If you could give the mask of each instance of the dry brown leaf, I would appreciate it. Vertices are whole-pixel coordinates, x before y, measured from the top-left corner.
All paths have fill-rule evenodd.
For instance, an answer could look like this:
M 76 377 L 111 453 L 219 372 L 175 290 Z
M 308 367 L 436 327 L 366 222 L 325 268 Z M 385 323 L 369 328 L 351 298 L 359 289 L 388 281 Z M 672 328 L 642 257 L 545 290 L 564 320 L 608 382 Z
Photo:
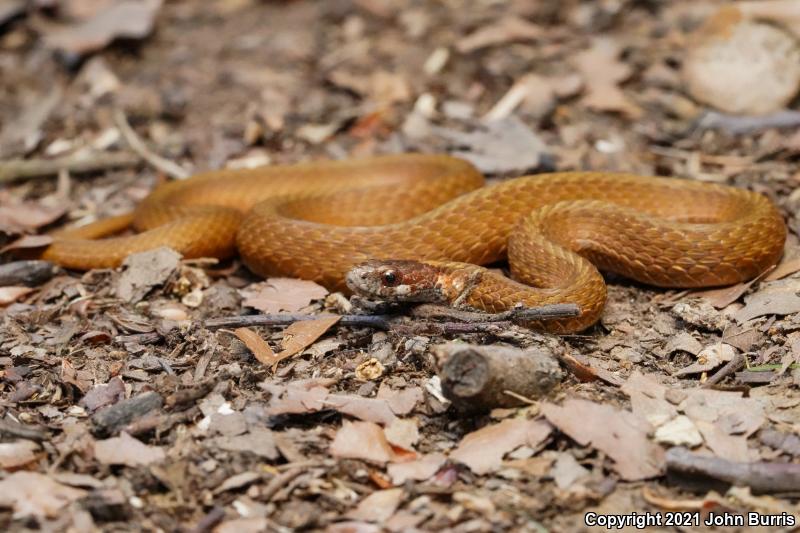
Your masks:
M 113 377 L 108 383 L 96 385 L 86 393 L 78 404 L 84 407 L 91 413 L 103 407 L 116 403 L 125 398 L 125 387 L 124 383 L 120 377 Z
M 376 396 L 381 399 L 385 399 L 396 416 L 404 416 L 411 413 L 419 402 L 423 400 L 424 394 L 421 388 L 417 387 L 410 387 L 400 390 L 393 389 L 385 385 L 384 382 L 381 386 Z
M 161 247 L 156 249 L 129 255 L 123 262 L 124 271 L 117 281 L 115 291 L 117 296 L 127 302 L 134 303 L 141 301 L 152 289 L 166 282 L 180 266 L 181 254 L 167 247 Z
M 758 279 L 757 278 L 747 282 L 739 283 L 728 287 L 692 292 L 690 296 L 695 296 L 703 298 L 716 308 L 721 309 L 738 300 Z
M 405 419 L 395 418 L 384 430 L 385 435 L 389 443 L 398 448 L 409 450 L 413 450 L 420 437 L 417 419 Z
M 746 298 L 746 303 L 744 307 L 734 314 L 734 319 L 741 324 L 756 317 L 767 315 L 786 315 L 800 312 L 800 281 L 789 279 L 772 283 Z
M 384 425 L 388 425 L 395 421 L 396 417 L 386 400 L 375 398 L 366 398 L 354 395 L 329 395 L 324 401 L 327 408 L 332 408 L 343 414 L 346 414 L 360 419 L 366 421 L 378 423 Z
M 53 237 L 49 235 L 25 235 L 3 247 L 0 249 L 0 253 L 4 253 L 9 251 L 25 249 L 30 249 L 39 248 L 50 245 L 53 241 Z
M 15 441 L 0 443 L 0 469 L 11 471 L 32 463 L 37 459 L 40 448 L 38 444 L 32 441 L 26 440 L 19 440 Z
M 261 283 L 254 284 L 241 291 L 244 298 L 243 305 L 257 309 L 265 313 L 277 313 L 282 311 L 295 312 L 309 305 L 312 301 L 324 298 L 328 294 L 328 290 L 314 282 L 289 278 L 270 278 Z
M 541 27 L 517 16 L 512 15 L 503 18 L 491 24 L 481 28 L 461 39 L 456 44 L 456 49 L 461 53 L 468 53 L 483 48 L 516 41 L 526 41 L 539 39 L 545 34 Z
M 620 46 L 615 42 L 607 38 L 598 38 L 593 40 L 591 48 L 578 54 L 575 58 L 575 62 L 578 69 L 583 76 L 586 93 L 582 99 L 583 104 L 594 110 L 616 112 L 622 113 L 632 118 L 637 118 L 642 114 L 642 110 L 624 94 L 619 85 L 630 77 L 632 71 L 630 67 L 619 60 Z
M 6 287 L 0 287 L 0 306 L 8 305 L 15 302 L 26 295 L 34 291 L 33 288 L 21 286 L 8 286 Z
M 718 343 L 707 347 L 700 352 L 697 356 L 697 361 L 690 365 L 673 373 L 673 376 L 677 377 L 704 372 L 711 370 L 732 359 L 736 355 L 736 351 L 734 347 L 730 345 L 722 343 Z
M 794 257 L 790 259 L 784 258 L 777 266 L 777 267 L 764 277 L 764 281 L 774 281 L 779 280 L 797 272 L 800 271 L 800 257 Z
M 333 316 L 325 316 L 312 320 L 295 322 L 285 329 L 281 343 L 283 350 L 276 355 L 276 363 L 282 360 L 300 353 L 327 332 L 327 330 L 339 321 L 341 317 L 337 315 Z
M 13 507 L 13 518 L 18 519 L 27 517 L 48 518 L 54 518 L 68 504 L 85 496 L 88 492 L 58 483 L 48 476 L 33 472 L 16 472 L 0 481 L 0 507 Z
M 616 409 L 610 406 L 579 399 L 569 399 L 561 406 L 546 403 L 541 409 L 547 420 L 582 446 L 590 445 L 608 455 L 614 462 L 614 468 L 626 481 L 638 480 L 658 476 L 663 472 L 665 462 L 663 449 L 648 440 L 648 434 L 652 428 L 645 420 L 630 412 Z
M 12 235 L 16 235 L 48 225 L 61 217 L 66 212 L 68 204 L 62 200 L 59 205 L 48 205 L 38 202 L 25 202 L 0 206 L 0 231 Z
M 388 465 L 387 471 L 394 484 L 398 485 L 403 484 L 407 480 L 424 481 L 432 477 L 447 461 L 447 457 L 441 453 L 437 452 L 425 455 L 413 461 L 398 463 L 392 463 Z
M 271 366 L 278 362 L 278 360 L 269 345 L 261 337 L 256 331 L 248 328 L 238 328 L 233 331 L 238 339 L 244 343 L 258 361 L 267 366 Z
M 543 140 L 518 118 L 512 115 L 502 120 L 481 123 L 474 131 L 467 132 L 431 125 L 430 130 L 460 149 L 453 150 L 452 154 L 467 160 L 477 167 L 482 172 L 491 174 L 513 172 L 520 172 L 533 169 L 539 166 L 543 157 L 548 156 L 549 151 Z
M 621 388 L 623 392 L 629 396 L 633 413 L 647 421 L 654 427 L 658 427 L 679 415 L 677 408 L 665 398 L 669 389 L 650 375 L 646 375 L 634 370 Z
M 504 455 L 523 445 L 534 448 L 538 446 L 550 435 L 552 428 L 548 423 L 542 420 L 530 420 L 519 418 L 514 418 L 490 425 L 466 435 L 455 450 L 450 454 L 450 459 L 464 464 L 470 468 L 473 472 L 480 475 L 494 471 L 501 467 Z
M 338 431 L 330 447 L 330 452 L 334 457 L 358 459 L 383 465 L 392 460 L 395 456 L 391 446 L 386 439 L 383 430 L 375 423 L 362 421 L 352 422 L 345 420 L 342 427 Z
M 148 446 L 137 439 L 122 431 L 121 436 L 104 440 L 99 440 L 94 443 L 94 451 L 96 459 L 103 464 L 119 464 L 133 467 L 146 465 L 166 459 L 166 454 L 162 448 L 154 446 Z
M 142 39 L 151 33 L 154 25 L 156 15 L 162 4 L 161 0 L 143 0 L 139 1 L 121 0 L 111 4 L 108 8 L 98 12 L 92 17 L 74 26 L 65 28 L 46 36 L 45 41 L 49 47 L 58 49 L 72 54 L 81 55 L 101 49 L 117 38 Z
M 318 411 L 327 408 L 325 401 L 330 394 L 327 387 L 312 381 L 308 382 L 291 382 L 288 386 L 264 386 L 272 395 L 267 413 L 272 415 L 293 414 L 305 414 Z
M 44 135 L 43 127 L 54 110 L 61 101 L 62 93 L 60 89 L 56 88 L 46 95 L 28 95 L 21 104 L 22 109 L 15 120 L 10 120 L 0 133 L 0 158 L 6 158 L 15 155 L 26 155 L 39 145 Z M 0 215 L 0 229 L 4 226 L 4 216 Z
M 345 514 L 348 518 L 370 522 L 384 523 L 393 515 L 403 500 L 405 491 L 401 488 L 390 488 L 392 489 L 378 490 L 373 492 L 360 501 L 356 508 Z

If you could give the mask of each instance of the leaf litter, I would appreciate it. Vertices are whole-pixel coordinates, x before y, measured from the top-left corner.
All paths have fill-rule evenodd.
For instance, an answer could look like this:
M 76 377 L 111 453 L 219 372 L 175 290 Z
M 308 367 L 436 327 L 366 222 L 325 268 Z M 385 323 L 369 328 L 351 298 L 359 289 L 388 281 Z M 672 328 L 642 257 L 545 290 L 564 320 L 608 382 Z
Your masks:
M 132 17 L 120 16 L 122 2 L 64 2 L 56 9 L 32 5 L 2 27 L 1 152 L 35 166 L 121 153 L 121 135 L 108 120 L 120 106 L 145 144 L 180 167 L 206 168 L 349 157 L 413 150 L 450 151 L 475 162 L 491 179 L 544 169 L 616 170 L 716 180 L 766 193 L 782 207 L 790 230 L 784 262 L 761 280 L 703 294 L 666 291 L 609 279 L 609 300 L 601 325 L 581 336 L 557 338 L 516 329 L 451 336 L 470 344 L 546 345 L 572 371 L 549 398 L 524 400 L 524 407 L 465 414 L 443 394 L 432 349 L 443 337 L 342 327 L 326 316 L 349 309 L 343 298 L 307 281 L 275 278 L 259 282 L 235 260 L 213 267 L 172 257 L 122 268 L 60 275 L 5 298 L 0 331 L 1 468 L 0 523 L 110 530 L 121 523 L 157 524 L 162 529 L 378 531 L 420 529 L 518 530 L 540 526 L 559 531 L 569 519 L 580 525 L 588 509 L 652 511 L 668 506 L 726 505 L 738 511 L 785 508 L 790 500 L 730 490 L 724 498 L 702 483 L 695 498 L 665 481 L 663 454 L 676 445 L 709 459 L 785 473 L 799 460 L 794 435 L 800 421 L 796 291 L 797 176 L 794 139 L 780 130 L 795 123 L 796 103 L 777 91 L 759 98 L 780 110 L 764 115 L 733 115 L 725 106 L 753 96 L 735 85 L 752 74 L 743 57 L 714 56 L 727 63 L 717 81 L 740 99 L 725 101 L 690 87 L 686 59 L 697 44 L 690 33 L 713 17 L 718 7 L 663 3 L 644 11 L 631 4 L 561 3 L 556 18 L 549 3 L 508 2 L 502 9 L 470 10 L 365 0 L 348 5 L 232 0 L 205 5 L 139 2 Z M 127 212 L 162 178 L 147 166 L 70 170 L 68 190 L 48 179 L 5 181 L 2 199 L 11 238 L 71 221 Z M 797 29 L 787 2 L 736 3 L 748 22 L 767 20 L 783 34 Z M 247 314 L 301 313 L 315 319 L 290 326 L 251 326 Z M 241 319 L 231 330 L 207 330 L 202 323 L 217 316 Z M 16 247 L 31 252 L 51 237 L 27 235 Z M 782 59 L 757 41 L 763 33 L 744 36 L 773 63 Z M 766 68 L 760 89 L 777 86 Z

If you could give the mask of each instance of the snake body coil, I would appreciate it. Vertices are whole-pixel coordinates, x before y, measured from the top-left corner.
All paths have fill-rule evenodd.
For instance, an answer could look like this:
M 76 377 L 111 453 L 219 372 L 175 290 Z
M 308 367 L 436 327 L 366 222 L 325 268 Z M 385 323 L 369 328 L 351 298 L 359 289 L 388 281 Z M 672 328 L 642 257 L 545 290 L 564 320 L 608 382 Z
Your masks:
M 564 172 L 523 177 L 483 187 L 483 178 L 470 164 L 452 157 L 408 154 L 359 160 L 268 167 L 254 170 L 210 172 L 159 187 L 129 216 L 118 217 L 59 234 L 42 257 L 74 269 L 118 266 L 128 254 L 168 245 L 188 257 L 227 257 L 238 251 L 248 267 L 261 276 L 282 275 L 314 280 L 332 289 L 344 289 L 345 274 L 356 265 L 372 259 L 417 260 L 437 273 L 437 283 L 472 284 L 458 295 L 460 305 L 496 312 L 521 304 L 528 306 L 567 302 L 577 303 L 583 311 L 579 317 L 535 325 L 561 333 L 583 330 L 599 318 L 606 299 L 605 284 L 596 267 L 660 287 L 700 287 L 730 284 L 754 278 L 780 259 L 786 234 L 784 222 L 776 207 L 763 195 L 726 186 L 682 180 L 600 172 Z M 515 281 L 474 266 L 495 262 L 507 256 Z M 96 240 L 132 224 L 140 234 Z

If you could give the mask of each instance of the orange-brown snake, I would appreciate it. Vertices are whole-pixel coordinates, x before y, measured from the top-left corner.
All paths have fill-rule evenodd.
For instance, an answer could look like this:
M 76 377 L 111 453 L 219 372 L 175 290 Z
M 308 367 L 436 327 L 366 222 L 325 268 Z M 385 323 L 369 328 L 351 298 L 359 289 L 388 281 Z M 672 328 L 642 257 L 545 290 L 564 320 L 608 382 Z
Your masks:
M 532 324 L 539 328 L 562 333 L 581 331 L 598 320 L 606 299 L 606 287 L 597 267 L 660 287 L 701 287 L 731 284 L 756 277 L 780 259 L 786 234 L 783 218 L 772 202 L 760 194 L 725 186 L 685 180 L 599 172 L 564 172 L 522 177 L 484 187 L 482 176 L 467 162 L 446 156 L 404 154 L 338 162 L 321 162 L 247 170 L 210 172 L 157 188 L 130 216 L 117 217 L 56 235 L 55 240 L 42 254 L 44 258 L 74 269 L 118 266 L 129 254 L 168 245 L 188 257 L 228 257 L 238 251 L 248 268 L 263 276 L 284 275 L 317 281 L 331 289 L 343 289 L 347 271 L 370 259 L 417 260 L 357 271 L 355 289 L 392 297 L 409 298 L 407 292 L 428 290 L 414 284 L 425 281 L 434 284 L 438 296 L 459 306 L 497 312 L 521 304 L 525 306 L 572 302 L 582 307 L 580 317 Z M 485 265 L 508 257 L 514 281 L 473 265 Z M 132 224 L 138 235 L 106 237 Z

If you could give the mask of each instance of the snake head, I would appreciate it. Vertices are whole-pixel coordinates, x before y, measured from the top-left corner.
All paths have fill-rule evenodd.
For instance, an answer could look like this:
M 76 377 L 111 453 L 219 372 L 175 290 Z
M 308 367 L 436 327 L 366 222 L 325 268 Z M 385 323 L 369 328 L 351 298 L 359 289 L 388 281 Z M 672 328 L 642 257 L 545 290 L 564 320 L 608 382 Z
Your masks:
M 445 301 L 439 282 L 439 271 L 433 266 L 420 261 L 406 260 L 372 260 L 353 267 L 346 275 L 346 284 L 355 293 L 361 296 L 395 302 L 425 302 L 432 303 Z

